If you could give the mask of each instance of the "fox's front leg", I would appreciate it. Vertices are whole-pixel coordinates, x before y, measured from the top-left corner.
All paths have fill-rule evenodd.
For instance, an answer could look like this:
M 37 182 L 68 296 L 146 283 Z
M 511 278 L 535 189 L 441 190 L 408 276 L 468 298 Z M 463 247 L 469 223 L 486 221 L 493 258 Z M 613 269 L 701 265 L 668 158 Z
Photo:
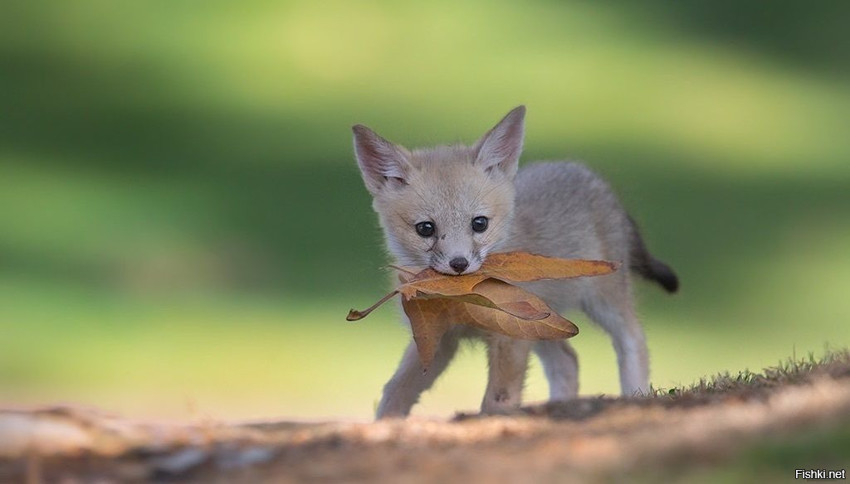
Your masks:
M 518 408 L 521 403 L 521 396 L 528 363 L 529 354 L 532 346 L 532 341 L 518 340 L 498 334 L 492 333 L 487 337 L 489 369 L 487 389 L 481 407 L 481 413 L 492 414 L 506 413 Z
M 409 414 L 412 407 L 418 400 L 422 392 L 430 388 L 438 377 L 450 363 L 457 350 L 459 337 L 456 331 L 449 330 L 442 338 L 436 352 L 432 363 L 426 373 L 422 367 L 415 342 L 411 340 L 394 375 L 384 387 L 383 395 L 376 414 L 377 419 L 396 417 L 405 417 Z

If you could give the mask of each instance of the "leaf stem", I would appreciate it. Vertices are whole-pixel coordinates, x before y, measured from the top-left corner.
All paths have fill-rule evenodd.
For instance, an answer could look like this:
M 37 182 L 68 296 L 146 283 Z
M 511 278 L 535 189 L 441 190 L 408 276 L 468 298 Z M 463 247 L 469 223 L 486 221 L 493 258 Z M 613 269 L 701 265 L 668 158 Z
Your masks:
M 374 304 L 368 308 L 362 311 L 359 311 L 352 308 L 346 318 L 347 321 L 356 321 L 364 318 L 374 310 L 383 304 L 394 296 L 400 291 L 394 290 L 386 295 Z
M 414 276 L 418 274 L 414 272 L 402 267 L 390 264 L 386 266 L 386 267 L 394 269 L 398 271 L 403 272 L 409 275 L 410 275 Z

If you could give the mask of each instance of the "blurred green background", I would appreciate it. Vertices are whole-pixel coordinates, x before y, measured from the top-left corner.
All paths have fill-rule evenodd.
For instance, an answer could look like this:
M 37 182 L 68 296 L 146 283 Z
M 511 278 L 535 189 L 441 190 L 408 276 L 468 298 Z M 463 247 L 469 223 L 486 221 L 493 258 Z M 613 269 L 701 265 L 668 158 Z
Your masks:
M 434 1 L 430 2 L 4 2 L 0 8 L 0 405 L 70 402 L 94 405 L 132 416 L 172 418 L 368 418 L 409 337 L 389 306 L 356 325 L 343 321 L 349 307 L 366 307 L 386 292 L 382 237 L 351 153 L 350 125 L 361 122 L 407 147 L 474 140 L 520 102 L 528 106 L 525 159 L 581 158 L 611 181 L 645 232 L 651 250 L 678 270 L 683 290 L 673 298 L 642 282 L 637 292 L 651 350 L 654 386 L 667 387 L 725 370 L 753 369 L 850 341 L 850 46 L 846 32 L 849 2 L 591 2 Z M 486 380 L 483 348 L 470 345 L 414 413 L 441 416 L 478 407 Z M 606 336 L 575 314 L 583 333 L 573 341 L 580 354 L 582 393 L 617 392 L 614 355 Z M 526 400 L 543 400 L 547 392 L 538 361 L 532 362 Z

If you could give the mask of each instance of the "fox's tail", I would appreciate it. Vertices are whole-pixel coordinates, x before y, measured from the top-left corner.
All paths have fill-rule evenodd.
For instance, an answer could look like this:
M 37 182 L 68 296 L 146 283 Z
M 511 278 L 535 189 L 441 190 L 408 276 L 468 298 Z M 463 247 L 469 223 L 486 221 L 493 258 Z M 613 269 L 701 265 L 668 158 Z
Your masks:
M 630 269 L 646 279 L 656 282 L 668 292 L 673 293 L 677 292 L 679 285 L 678 277 L 672 269 L 668 265 L 652 256 L 649 252 L 641 236 L 637 225 L 633 219 L 629 217 L 632 230 L 630 253 Z

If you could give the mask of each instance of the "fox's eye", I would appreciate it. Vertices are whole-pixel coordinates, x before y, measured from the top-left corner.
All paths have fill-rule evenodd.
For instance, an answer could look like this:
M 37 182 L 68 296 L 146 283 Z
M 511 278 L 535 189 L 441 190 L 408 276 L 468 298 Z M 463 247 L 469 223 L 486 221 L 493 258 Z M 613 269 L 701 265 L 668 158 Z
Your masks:
M 489 221 L 487 217 L 482 216 L 478 216 L 473 219 L 471 224 L 473 231 L 477 233 L 481 233 L 485 231 L 488 227 L 488 223 Z
M 423 237 L 430 237 L 434 235 L 435 231 L 435 226 L 433 222 L 428 221 L 424 222 L 416 223 L 415 227 L 418 234 Z

